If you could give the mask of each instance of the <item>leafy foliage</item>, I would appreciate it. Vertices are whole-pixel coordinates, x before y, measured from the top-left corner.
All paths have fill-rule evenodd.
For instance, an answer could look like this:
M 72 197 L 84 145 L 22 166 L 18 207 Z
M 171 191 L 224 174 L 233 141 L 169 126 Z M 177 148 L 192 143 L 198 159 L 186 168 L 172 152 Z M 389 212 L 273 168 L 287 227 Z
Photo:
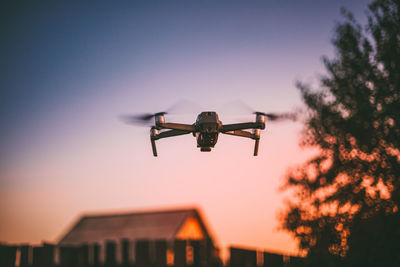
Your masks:
M 283 227 L 294 235 L 299 241 L 300 248 L 307 252 L 309 263 L 325 263 L 329 266 L 361 264 L 365 266 L 400 266 L 400 217 L 399 213 L 400 199 L 400 0 L 378 0 L 369 5 L 368 22 L 363 28 L 348 11 L 342 10 L 345 21 L 337 25 L 333 42 L 336 52 L 335 59 L 324 58 L 324 63 L 328 74 L 321 79 L 320 89 L 313 89 L 303 84 L 298 84 L 308 111 L 303 138 L 304 144 L 319 148 L 319 154 L 289 174 L 284 188 L 294 189 L 294 197 L 283 217 Z

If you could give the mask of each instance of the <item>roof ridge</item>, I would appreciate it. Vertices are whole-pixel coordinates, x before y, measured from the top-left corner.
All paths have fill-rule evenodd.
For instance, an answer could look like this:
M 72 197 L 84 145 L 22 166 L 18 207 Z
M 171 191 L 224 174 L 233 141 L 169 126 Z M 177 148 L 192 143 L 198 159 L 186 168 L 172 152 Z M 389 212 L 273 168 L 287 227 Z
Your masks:
M 95 218 L 103 218 L 108 217 L 106 218 L 113 217 L 120 217 L 136 215 L 141 215 L 162 214 L 170 213 L 189 212 L 194 212 L 198 213 L 198 209 L 195 207 L 188 207 L 188 208 L 168 209 L 162 210 L 136 211 L 123 212 L 113 213 L 92 214 L 83 214 L 80 219 Z

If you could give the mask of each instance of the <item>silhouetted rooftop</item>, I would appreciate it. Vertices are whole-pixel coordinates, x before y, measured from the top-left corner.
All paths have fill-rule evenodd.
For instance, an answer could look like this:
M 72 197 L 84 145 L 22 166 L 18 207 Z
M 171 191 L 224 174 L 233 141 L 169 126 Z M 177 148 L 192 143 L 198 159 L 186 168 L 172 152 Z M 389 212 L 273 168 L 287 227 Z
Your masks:
M 123 238 L 134 239 L 173 239 L 176 235 L 181 227 L 188 218 L 195 218 L 199 223 L 206 237 L 210 236 L 199 214 L 198 210 L 194 208 L 188 209 L 169 210 L 149 212 L 138 212 L 118 214 L 92 215 L 84 215 L 63 238 L 59 242 L 60 245 L 76 245 L 84 243 L 100 243 L 106 240 L 119 240 Z

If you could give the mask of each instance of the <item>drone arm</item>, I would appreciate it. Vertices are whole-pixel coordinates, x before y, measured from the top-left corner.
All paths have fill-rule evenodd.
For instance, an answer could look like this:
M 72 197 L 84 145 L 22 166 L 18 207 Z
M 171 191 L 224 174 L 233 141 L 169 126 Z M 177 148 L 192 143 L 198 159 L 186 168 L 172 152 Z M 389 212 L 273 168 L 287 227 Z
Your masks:
M 256 129 L 253 133 L 247 132 L 248 131 L 239 130 L 224 132 L 223 133 L 225 134 L 244 137 L 250 138 L 255 140 L 254 155 L 255 156 L 259 155 L 258 154 L 259 143 L 260 137 L 260 130 Z
M 191 133 L 189 131 L 173 130 L 171 130 L 159 133 L 158 132 L 154 127 L 151 132 L 151 142 L 153 154 L 154 157 L 157 157 L 157 151 L 155 141 L 162 138 L 177 136 Z
M 249 123 L 244 123 L 230 124 L 222 125 L 222 129 L 220 130 L 223 134 L 224 133 L 232 131 L 247 129 L 252 129 L 250 128 L 257 129 L 264 129 L 265 127 L 265 123 L 257 122 L 247 122 Z
M 241 130 L 233 130 L 235 131 L 222 132 L 222 133 L 230 135 L 245 137 L 253 139 L 255 138 L 255 135 L 249 132 Z
M 156 123 L 156 126 L 162 129 L 167 129 L 183 131 L 187 132 L 191 132 L 195 131 L 195 127 L 192 125 L 185 124 L 173 123 Z
M 191 133 L 191 131 L 175 130 L 175 129 L 173 130 L 165 131 L 157 134 L 153 136 L 152 137 L 153 140 L 157 140 L 163 138 L 177 136 Z

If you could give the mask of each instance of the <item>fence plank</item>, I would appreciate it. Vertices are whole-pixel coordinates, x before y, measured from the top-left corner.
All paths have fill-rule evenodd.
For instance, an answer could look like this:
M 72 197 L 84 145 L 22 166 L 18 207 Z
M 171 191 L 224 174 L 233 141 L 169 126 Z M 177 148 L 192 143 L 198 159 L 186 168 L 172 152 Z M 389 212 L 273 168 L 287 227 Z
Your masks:
M 43 246 L 39 247 L 33 247 L 33 260 L 32 265 L 35 267 L 51 267 L 55 265 L 54 257 L 55 255 L 55 246 L 50 244 L 43 244 Z
M 16 258 L 17 247 L 14 246 L 0 245 L 0 266 L 9 267 L 13 267 L 15 266 Z
M 82 266 L 82 267 L 90 265 L 89 264 L 89 245 L 87 244 L 82 244 L 82 245 L 78 247 L 78 266 Z
M 283 256 L 283 255 L 273 253 L 265 252 L 263 254 L 264 262 L 263 266 L 266 267 L 281 267 L 284 265 Z
M 105 242 L 105 253 L 106 251 L 105 258 L 105 265 L 108 266 L 112 266 L 116 265 L 117 261 L 116 260 L 116 248 L 117 250 L 116 242 L 111 240 L 109 240 Z
M 100 244 L 96 243 L 92 245 L 93 256 L 93 260 L 92 262 L 93 266 L 95 266 L 96 267 L 101 265 L 100 258 L 101 251 L 101 247 Z
M 245 262 L 244 258 L 244 254 L 243 254 L 241 249 L 231 247 L 230 250 L 230 267 L 241 267 L 244 262 Z
M 257 251 L 253 250 L 243 249 L 231 247 L 230 250 L 230 266 L 233 267 L 256 267 L 257 265 Z
M 122 266 L 128 266 L 130 263 L 130 259 L 129 252 L 131 247 L 131 243 L 129 239 L 121 239 L 120 243 L 121 249 Z
M 186 265 L 186 240 L 178 240 L 178 239 L 174 241 L 174 257 L 175 267 L 185 267 Z
M 158 267 L 165 267 L 167 264 L 167 241 L 165 240 L 156 240 L 155 243 L 155 266 Z
M 100 260 L 100 244 L 86 244 L 78 246 L 65 246 L 59 247 L 59 267 L 98 267 L 102 266 L 115 267 L 115 266 L 126 267 L 133 266 L 131 251 L 134 245 L 127 239 L 120 240 L 121 252 L 117 251 L 117 243 L 113 241 L 107 241 L 105 245 L 105 259 L 104 266 Z M 19 267 L 55 267 L 55 246 L 50 244 L 45 244 L 41 247 L 32 247 L 25 245 L 18 247 L 0 245 L 0 267 L 15 267 L 16 258 L 19 254 Z M 174 240 L 174 263 L 175 267 L 179 267 L 220 266 L 220 262 L 214 253 L 214 249 L 211 239 L 205 240 Z M 154 244 L 147 240 L 137 240 L 135 246 L 135 256 L 136 262 L 135 267 L 167 267 L 167 252 L 168 244 L 166 240 L 151 240 Z M 257 266 L 257 251 L 253 250 L 231 247 L 230 267 L 253 267 Z M 263 267 L 302 266 L 303 258 L 291 257 L 289 262 L 285 263 L 283 255 L 267 252 L 263 252 Z M 188 244 L 192 249 L 192 262 L 188 261 Z M 117 256 L 122 259 L 121 265 L 118 265 Z M 16 254 L 18 248 L 20 253 Z
M 69 246 L 63 246 L 59 248 L 59 253 L 60 265 L 61 267 L 65 267 L 78 266 L 79 262 L 79 258 L 78 249 L 77 247 Z
M 31 264 L 30 260 L 29 260 L 31 256 L 30 255 L 31 247 L 28 245 L 22 245 L 24 246 L 20 246 L 20 267 L 27 267 Z
M 139 267 L 148 267 L 150 264 L 150 245 L 149 240 L 137 240 L 135 243 L 135 252 L 136 266 Z
M 258 266 L 257 265 L 257 251 L 253 250 L 248 250 L 245 252 L 246 264 L 245 266 L 254 267 Z

